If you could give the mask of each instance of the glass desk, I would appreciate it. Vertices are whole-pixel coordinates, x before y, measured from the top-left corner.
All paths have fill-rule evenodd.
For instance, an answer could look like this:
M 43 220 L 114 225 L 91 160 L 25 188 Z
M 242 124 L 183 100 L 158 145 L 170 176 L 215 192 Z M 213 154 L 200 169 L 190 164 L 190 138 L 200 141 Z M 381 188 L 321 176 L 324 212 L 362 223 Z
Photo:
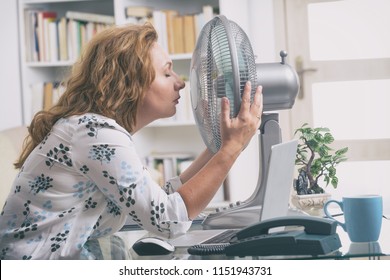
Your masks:
M 237 259 L 241 260 L 246 259 L 371 259 L 373 260 L 386 259 L 390 260 L 390 220 L 383 218 L 381 234 L 378 242 L 360 243 L 354 243 L 350 241 L 348 236 L 339 225 L 337 228 L 337 232 L 340 238 L 342 246 L 337 250 L 327 255 L 311 256 L 260 256 L 240 258 L 241 257 L 228 257 L 224 255 L 208 255 L 206 256 L 192 255 L 187 252 L 187 248 L 179 247 L 172 253 L 168 255 L 146 256 L 139 256 L 133 251 L 132 246 L 138 239 L 148 235 L 147 231 L 136 229 L 121 231 L 111 236 L 102 238 L 97 241 L 94 246 L 90 246 L 96 257 L 100 259 L 120 259 L 157 260 L 204 260 L 211 259 L 226 260 Z M 194 225 L 194 229 L 199 229 L 199 225 Z

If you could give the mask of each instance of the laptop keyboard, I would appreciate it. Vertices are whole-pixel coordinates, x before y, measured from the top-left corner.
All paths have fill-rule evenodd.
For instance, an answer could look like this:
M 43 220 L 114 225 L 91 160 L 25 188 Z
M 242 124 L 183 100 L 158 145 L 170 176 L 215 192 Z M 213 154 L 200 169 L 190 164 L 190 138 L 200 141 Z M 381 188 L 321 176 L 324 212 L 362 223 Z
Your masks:
M 231 238 L 235 235 L 238 230 L 239 229 L 229 229 L 225 231 L 224 231 L 217 235 L 201 243 L 202 244 L 219 244 L 230 243 Z

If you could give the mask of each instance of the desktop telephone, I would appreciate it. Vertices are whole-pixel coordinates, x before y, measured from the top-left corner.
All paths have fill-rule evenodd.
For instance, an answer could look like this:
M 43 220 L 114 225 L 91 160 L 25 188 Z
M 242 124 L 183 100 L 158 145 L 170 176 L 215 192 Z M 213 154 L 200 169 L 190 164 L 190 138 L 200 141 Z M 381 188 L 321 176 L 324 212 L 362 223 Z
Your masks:
M 197 255 L 224 254 L 228 256 L 237 256 L 241 257 L 248 256 L 291 255 L 322 255 L 330 253 L 341 247 L 341 243 L 338 234 L 336 233 L 337 223 L 332 220 L 323 218 L 306 216 L 289 216 L 270 219 L 254 224 L 236 232 L 228 243 L 211 245 L 201 244 L 190 247 L 187 251 L 191 254 Z M 271 229 L 279 228 L 281 227 L 288 227 L 282 231 L 270 232 Z

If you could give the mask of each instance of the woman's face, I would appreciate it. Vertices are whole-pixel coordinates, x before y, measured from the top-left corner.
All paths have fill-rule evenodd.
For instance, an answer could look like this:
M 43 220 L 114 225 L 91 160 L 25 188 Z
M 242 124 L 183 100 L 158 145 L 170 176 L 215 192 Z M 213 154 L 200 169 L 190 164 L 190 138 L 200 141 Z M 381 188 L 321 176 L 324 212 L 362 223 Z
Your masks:
M 140 108 L 139 107 L 141 116 L 149 122 L 161 118 L 165 118 L 173 116 L 176 112 L 176 106 L 179 102 L 180 97 L 179 92 L 185 85 L 183 81 L 173 70 L 173 66 L 172 61 L 167 53 L 159 44 L 155 43 L 151 50 L 152 63 L 155 71 L 155 78 L 150 87 L 146 92 L 143 104 Z

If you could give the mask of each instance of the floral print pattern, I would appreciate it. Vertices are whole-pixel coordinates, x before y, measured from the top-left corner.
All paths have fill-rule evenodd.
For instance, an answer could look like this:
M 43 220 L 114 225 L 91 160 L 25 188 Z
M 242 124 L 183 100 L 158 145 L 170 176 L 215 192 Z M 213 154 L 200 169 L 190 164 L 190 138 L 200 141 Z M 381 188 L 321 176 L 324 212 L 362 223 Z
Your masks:
M 177 177 L 172 179 L 162 188 L 153 180 L 137 154 L 131 135 L 113 120 L 96 114 L 87 114 L 59 120 L 51 131 L 29 156 L 17 177 L 0 216 L 0 259 L 92 259 L 97 258 L 88 247 L 87 241 L 112 234 L 122 228 L 128 218 L 150 232 L 169 238 L 185 233 L 191 225 L 183 200 L 176 191 L 182 185 Z

